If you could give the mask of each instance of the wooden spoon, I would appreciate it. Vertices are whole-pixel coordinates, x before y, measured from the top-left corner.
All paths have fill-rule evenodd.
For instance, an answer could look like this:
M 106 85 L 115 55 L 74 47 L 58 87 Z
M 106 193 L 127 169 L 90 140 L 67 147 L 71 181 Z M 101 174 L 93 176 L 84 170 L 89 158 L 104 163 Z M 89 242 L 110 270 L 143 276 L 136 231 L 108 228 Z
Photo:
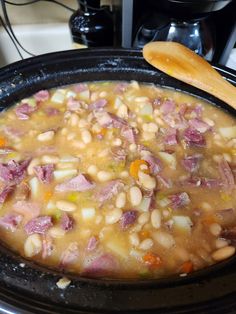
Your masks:
M 145 60 L 153 66 L 169 75 L 178 79 L 179 80 L 189 84 L 207 92 L 212 95 L 213 95 L 222 100 L 231 106 L 236 110 L 236 88 L 225 80 L 210 64 L 187 47 L 175 42 L 163 42 L 159 41 L 157 42 L 151 42 L 145 45 L 143 49 L 143 55 Z

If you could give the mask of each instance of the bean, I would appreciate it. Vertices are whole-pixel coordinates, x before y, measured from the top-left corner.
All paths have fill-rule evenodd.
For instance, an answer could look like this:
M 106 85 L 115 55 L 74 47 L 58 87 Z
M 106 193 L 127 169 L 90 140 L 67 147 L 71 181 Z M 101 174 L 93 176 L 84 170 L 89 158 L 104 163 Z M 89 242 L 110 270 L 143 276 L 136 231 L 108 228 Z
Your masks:
M 153 237 L 156 242 L 162 246 L 167 249 L 170 249 L 173 245 L 174 247 L 175 241 L 172 235 L 166 232 L 160 230 L 153 232 Z
M 203 210 L 207 212 L 212 210 L 212 208 L 210 204 L 206 202 L 202 202 L 200 206 Z
M 119 208 L 117 208 L 113 210 L 109 212 L 108 212 L 105 218 L 106 225 L 107 224 L 114 224 L 119 221 L 122 215 L 122 210 Z
M 105 148 L 107 149 L 103 149 L 103 150 L 99 152 L 98 157 L 101 158 L 106 157 L 109 153 L 109 149 Z
M 134 143 L 133 143 L 129 145 L 129 149 L 131 152 L 135 152 L 137 149 L 137 145 Z
M 108 95 L 109 94 L 105 91 L 103 91 L 99 93 L 99 97 L 102 98 L 106 98 Z
M 85 128 L 81 133 L 81 137 L 83 142 L 86 144 L 91 143 L 92 139 L 91 133 L 87 130 Z
M 145 224 L 149 221 L 150 215 L 150 213 L 149 212 L 145 212 L 141 214 L 138 218 L 138 222 L 140 225 L 144 225 Z
M 77 125 L 79 121 L 79 118 L 77 114 L 73 113 L 70 118 L 69 123 L 72 127 L 78 126 Z
M 42 248 L 42 242 L 41 238 L 39 234 L 33 234 L 29 236 L 28 237 L 25 241 L 24 246 L 24 252 L 26 257 L 31 257 L 36 255 L 41 252 Z
M 65 234 L 65 231 L 59 227 L 53 227 L 51 228 L 50 228 L 48 232 L 51 237 L 54 238 L 63 238 Z
M 100 171 L 97 173 L 97 177 L 99 181 L 104 182 L 110 180 L 112 178 L 112 174 L 110 172 L 104 171 Z
M 131 233 L 129 236 L 129 241 L 132 246 L 137 247 L 140 243 L 139 237 L 137 233 L 133 232 L 135 233 Z
M 43 155 L 41 158 L 42 163 L 47 164 L 54 164 L 58 163 L 60 159 L 59 158 L 59 157 L 51 155 Z
M 156 209 L 154 209 L 151 213 L 151 222 L 153 227 L 157 229 L 159 229 L 161 225 L 161 214 L 160 210 Z
M 122 142 L 120 138 L 115 138 L 112 143 L 113 146 L 121 146 L 122 144 Z
M 153 240 L 149 238 L 148 238 L 144 240 L 140 243 L 139 248 L 139 249 L 144 250 L 149 250 L 153 245 Z
M 145 172 L 139 171 L 138 174 L 139 180 L 142 186 L 147 189 L 150 190 L 154 189 L 156 186 L 156 182 L 155 178 L 154 178 L 149 175 L 144 173 Z
M 132 205 L 133 206 L 137 206 L 141 203 L 142 199 L 142 193 L 140 189 L 136 186 L 132 186 L 134 187 L 131 187 L 129 191 L 130 201 Z
M 142 137 L 143 141 L 149 141 L 155 139 L 156 136 L 154 132 L 148 132 L 146 131 L 142 133 Z
M 120 177 L 123 178 L 127 178 L 129 175 L 128 171 L 123 171 L 120 173 Z
M 213 260 L 217 261 L 221 261 L 226 259 L 230 257 L 235 254 L 235 247 L 231 246 L 228 246 L 221 248 L 212 253 L 212 255 L 211 255 L 213 259 Z
M 98 169 L 96 165 L 90 165 L 87 169 L 88 174 L 92 176 L 96 175 L 98 171 Z
M 156 133 L 158 131 L 158 127 L 157 124 L 156 124 L 152 122 L 150 123 L 144 123 L 142 127 L 143 129 L 143 131 L 154 133 Z
M 211 223 L 209 227 L 211 234 L 213 234 L 215 236 L 219 236 L 219 233 L 220 235 L 222 229 L 220 225 L 217 223 L 212 223 L 212 225 Z
M 39 158 L 33 158 L 28 166 L 27 171 L 27 172 L 29 175 L 33 175 L 34 173 L 34 167 L 40 164 L 40 162 Z
M 74 211 L 78 208 L 77 207 L 74 203 L 62 200 L 56 202 L 56 207 L 61 210 L 63 211 L 70 212 Z
M 117 111 L 117 115 L 122 118 L 127 118 L 128 116 L 128 107 L 126 105 L 122 104 L 123 105 L 120 105 Z
M 72 143 L 73 147 L 80 149 L 84 149 L 86 145 L 81 141 L 73 141 Z
M 62 128 L 61 131 L 61 135 L 66 135 L 68 133 L 68 129 L 66 128 Z
M 42 133 L 37 136 L 38 141 L 39 141 L 43 142 L 52 140 L 55 134 L 55 132 L 53 131 L 49 131 Z
M 123 208 L 125 206 L 126 202 L 126 194 L 124 192 L 120 192 L 117 196 L 116 201 L 116 207 L 119 208 Z
M 70 169 L 74 167 L 74 164 L 73 163 L 61 162 L 62 163 L 58 163 L 56 167 L 58 168 L 56 169 Z
M 84 128 L 88 127 L 88 122 L 84 119 L 80 119 L 78 123 L 78 127 L 80 128 Z
M 218 239 L 217 238 L 215 242 L 215 246 L 217 249 L 222 248 L 228 246 L 228 242 L 224 239 L 219 238 Z
M 67 140 L 69 141 L 75 138 L 76 137 L 76 133 L 69 133 L 67 136 Z

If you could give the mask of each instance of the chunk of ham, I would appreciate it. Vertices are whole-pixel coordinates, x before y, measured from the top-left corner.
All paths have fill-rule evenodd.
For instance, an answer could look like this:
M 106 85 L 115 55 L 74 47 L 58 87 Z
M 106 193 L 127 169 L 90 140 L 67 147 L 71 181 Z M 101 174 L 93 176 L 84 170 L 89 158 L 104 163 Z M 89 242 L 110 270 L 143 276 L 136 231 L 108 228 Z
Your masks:
M 120 94 L 126 91 L 127 87 L 128 87 L 128 83 L 119 83 L 115 86 L 114 91 L 114 92 Z
M 73 97 L 69 97 L 67 102 L 67 106 L 68 110 L 73 111 L 77 111 L 81 109 L 82 105 L 81 101 L 74 99 Z
M 162 164 L 160 160 L 156 157 L 153 155 L 152 155 L 146 154 L 148 155 L 144 155 L 143 159 L 149 164 L 149 167 L 151 174 L 156 175 L 160 172 L 162 168 Z
M 40 91 L 34 94 L 34 99 L 39 102 L 41 102 L 45 101 L 49 99 L 50 95 L 48 90 L 40 90 Z
M 119 162 L 120 161 L 125 161 L 126 159 L 127 154 L 125 150 L 123 148 L 117 147 L 112 147 L 111 150 L 111 154 L 114 159 Z
M 73 86 L 73 90 L 77 93 L 80 93 L 84 91 L 88 90 L 88 85 L 83 83 L 78 83 L 80 84 L 77 84 Z
M 54 165 L 52 164 L 45 164 L 47 165 L 36 166 L 34 167 L 34 171 L 36 175 L 41 182 L 45 184 L 49 184 L 52 181 L 53 177 Z
M 11 160 L 6 164 L 0 163 L 0 180 L 7 184 L 13 185 L 15 184 L 19 184 L 23 179 L 25 175 L 27 167 L 30 161 L 31 160 L 26 160 L 21 162 L 17 162 L 13 160 Z
M 99 99 L 89 105 L 88 108 L 90 110 L 98 110 L 104 108 L 107 104 L 107 100 L 102 98 L 100 99 Z
M 23 218 L 23 216 L 19 214 L 13 213 L 8 214 L 4 215 L 6 216 L 0 217 L 0 227 L 1 227 L 12 232 L 14 232 L 18 227 L 18 226 L 21 222 Z
M 53 226 L 52 220 L 51 216 L 41 216 L 34 218 L 27 223 L 24 227 L 25 232 L 29 235 L 32 234 L 36 233 L 41 234 L 45 234 L 49 228 Z
M 119 192 L 124 186 L 124 184 L 119 180 L 113 180 L 109 182 L 108 182 L 97 191 L 94 196 L 94 199 L 101 203 L 103 203 L 108 200 L 109 200 Z
M 219 162 L 218 166 L 220 174 L 223 184 L 224 185 L 227 187 L 233 187 L 235 185 L 235 181 L 233 173 L 228 163 L 224 158 L 221 162 Z
M 48 115 L 46 116 L 51 117 L 56 116 L 60 114 L 60 111 L 56 108 L 50 107 L 46 107 L 44 110 L 44 112 Z
M 16 115 L 19 120 L 25 120 L 29 119 L 30 114 L 31 114 L 35 111 L 37 110 L 37 106 L 30 106 L 30 105 L 26 103 L 23 103 L 19 105 L 15 108 L 15 111 Z
M 45 259 L 50 256 L 51 256 L 52 252 L 54 247 L 53 248 L 53 243 L 52 238 L 47 235 L 44 235 L 42 241 L 42 258 Z
M 8 185 L 4 186 L 0 193 L 0 204 L 3 204 L 7 198 L 14 190 L 14 187 L 16 186 L 6 186 Z
M 202 156 L 203 155 L 198 154 L 197 155 L 187 156 L 184 158 L 183 157 L 182 163 L 183 167 L 189 172 L 196 172 L 199 168 L 199 163 Z
M 95 183 L 92 182 L 87 179 L 84 174 L 79 174 L 79 175 L 75 177 L 60 184 L 56 185 L 55 190 L 59 192 L 75 191 L 79 191 L 80 192 L 90 190 L 94 188 L 95 187 Z
M 187 193 L 186 192 L 183 192 L 179 193 L 171 195 L 168 197 L 171 201 L 171 205 L 174 209 L 178 209 L 179 208 L 184 207 L 190 203 L 190 199 Z
M 63 213 L 61 217 L 60 224 L 62 229 L 66 231 L 68 231 L 72 229 L 73 229 L 74 223 L 74 222 L 73 218 L 66 213 Z
M 186 129 L 185 129 L 183 133 L 183 137 L 187 145 L 192 146 L 201 147 L 205 147 L 206 145 L 206 143 L 205 139 L 202 134 L 198 131 L 190 127 Z
M 211 126 L 209 125 L 205 122 L 197 118 L 193 118 L 195 119 L 190 119 L 189 122 L 190 127 L 194 128 L 196 130 L 201 133 L 204 133 L 211 129 Z
M 71 242 L 67 248 L 61 255 L 59 267 L 63 269 L 67 267 L 69 265 L 74 263 L 78 260 L 79 256 L 79 250 L 77 242 Z
M 84 271 L 84 275 L 90 276 L 90 275 L 94 277 L 99 277 L 111 275 L 117 272 L 118 270 L 118 262 L 113 255 L 106 253 L 105 253 L 101 255 L 92 260 L 89 264 L 85 266 Z
M 96 118 L 98 123 L 103 127 L 107 127 L 109 128 L 114 127 L 112 128 L 117 128 L 121 129 L 122 127 L 126 127 L 128 126 L 128 122 L 125 120 L 115 115 L 115 114 L 104 111 L 100 112 L 101 111 L 95 111 L 94 114 L 95 118 Z
M 93 236 L 88 240 L 87 247 L 87 251 L 91 251 L 90 252 L 96 249 L 98 245 L 98 241 L 97 237 Z
M 28 221 L 39 216 L 41 209 L 41 208 L 39 204 L 35 202 L 31 202 L 22 200 L 23 201 L 17 201 L 13 206 L 14 211 L 18 213 L 23 215 Z
M 164 140 L 164 144 L 169 145 L 174 145 L 178 144 L 177 137 L 177 130 L 173 128 L 168 128 L 167 132 L 165 133 Z
M 163 102 L 160 107 L 160 110 L 163 115 L 167 115 L 173 112 L 174 110 L 175 112 L 176 106 L 176 105 L 174 101 L 170 100 L 167 100 Z
M 136 141 L 136 134 L 134 128 L 127 126 L 125 126 L 121 128 L 121 133 L 120 133 L 122 137 L 124 137 L 127 141 L 129 143 L 135 143 Z
M 129 211 L 125 211 L 122 215 L 120 219 L 120 226 L 122 230 L 126 230 L 127 229 L 136 222 L 137 218 L 138 214 L 137 216 L 137 211 L 135 210 L 127 210 Z

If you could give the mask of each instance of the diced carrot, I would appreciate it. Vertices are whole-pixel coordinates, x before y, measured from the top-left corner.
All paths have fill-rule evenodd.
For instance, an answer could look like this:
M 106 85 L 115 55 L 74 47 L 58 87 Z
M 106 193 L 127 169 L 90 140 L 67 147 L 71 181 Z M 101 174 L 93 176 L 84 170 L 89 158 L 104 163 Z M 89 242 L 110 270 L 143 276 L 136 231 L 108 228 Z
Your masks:
M 147 238 L 148 238 L 150 233 L 149 232 L 148 230 L 142 230 L 139 234 L 142 239 Z
M 4 147 L 6 144 L 6 139 L 4 137 L 0 137 L 0 147 Z
M 49 201 L 49 200 L 52 196 L 53 195 L 52 191 L 46 191 L 44 195 L 44 198 L 46 202 Z
M 107 129 L 105 128 L 101 128 L 101 130 L 99 130 L 99 132 L 94 131 L 93 133 L 95 133 L 98 137 L 99 135 L 104 137 L 106 135 L 107 131 Z
M 144 160 L 138 159 L 131 162 L 130 167 L 130 175 L 136 179 L 138 179 L 138 173 L 140 169 L 141 165 L 143 165 L 147 166 L 147 169 L 141 170 L 145 173 L 149 173 L 148 167 L 148 163 Z
M 215 216 L 211 214 L 212 215 L 207 215 L 202 218 L 202 223 L 207 226 L 208 226 L 216 222 L 217 220 Z
M 189 273 L 193 271 L 193 263 L 191 261 L 187 261 L 183 263 L 180 268 L 180 272 L 183 273 Z
M 146 253 L 143 257 L 143 261 L 149 266 L 153 268 L 158 268 L 160 267 L 162 263 L 161 258 L 157 255 L 156 255 L 151 252 Z

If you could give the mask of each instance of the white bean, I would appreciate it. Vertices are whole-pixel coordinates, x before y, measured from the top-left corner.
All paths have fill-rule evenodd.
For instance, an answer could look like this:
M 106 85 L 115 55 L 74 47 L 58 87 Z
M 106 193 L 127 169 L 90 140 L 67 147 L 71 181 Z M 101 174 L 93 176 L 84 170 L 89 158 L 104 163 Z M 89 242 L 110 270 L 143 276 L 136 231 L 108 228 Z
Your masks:
M 65 231 L 59 227 L 53 227 L 51 228 L 50 228 L 48 232 L 51 237 L 54 238 L 63 238 L 65 234 Z
M 78 208 L 77 207 L 74 203 L 62 200 L 56 202 L 56 207 L 61 210 L 63 211 L 70 212 L 74 211 Z
M 153 245 L 153 240 L 149 238 L 148 238 L 144 240 L 139 244 L 139 249 L 144 250 L 149 250 Z
M 138 222 L 140 225 L 144 225 L 145 224 L 149 221 L 150 217 L 150 213 L 148 212 L 143 212 L 138 218 Z
M 117 195 L 116 202 L 116 207 L 119 208 L 123 208 L 125 206 L 126 202 L 126 196 L 125 192 L 121 192 Z
M 166 232 L 160 230 L 153 232 L 153 237 L 156 242 L 162 246 L 167 249 L 170 249 L 173 245 L 174 247 L 175 241 L 172 235 Z
M 128 171 L 123 171 L 120 173 L 120 177 L 123 178 L 127 178 L 129 175 Z
M 39 158 L 33 158 L 28 166 L 27 171 L 27 172 L 29 175 L 33 175 L 34 173 L 34 167 L 40 164 L 40 162 Z
M 97 173 L 97 177 L 99 181 L 104 182 L 110 180 L 112 178 L 112 174 L 110 172 L 104 171 L 100 171 Z
M 91 143 L 92 139 L 91 133 L 87 130 L 85 128 L 81 133 L 81 137 L 83 142 L 86 144 Z
M 39 234 L 32 234 L 28 236 L 29 237 L 25 240 L 24 247 L 24 252 L 26 257 L 31 257 L 36 255 L 41 252 L 42 248 L 42 242 L 41 238 Z
M 209 229 L 212 235 L 217 236 L 219 236 L 221 232 L 222 228 L 221 227 L 218 223 L 212 223 L 211 225 L 210 223 Z
M 139 237 L 137 233 L 131 233 L 129 236 L 129 241 L 132 246 L 137 247 L 140 243 Z
M 79 118 L 77 114 L 73 113 L 70 118 L 69 123 L 72 127 L 78 126 L 77 125 L 79 121 Z
M 120 138 L 115 138 L 112 143 L 113 146 L 121 146 L 122 144 L 122 142 Z
M 160 210 L 156 209 L 154 209 L 151 213 L 151 222 L 153 227 L 157 229 L 159 229 L 161 225 L 161 214 Z
M 151 190 L 155 188 L 156 186 L 156 182 L 155 178 L 154 178 L 149 175 L 144 173 L 145 172 L 139 171 L 138 174 L 139 180 L 142 186 L 147 189 Z
M 96 165 L 90 165 L 87 170 L 88 174 L 92 176 L 96 175 L 98 171 L 98 169 Z
M 88 126 L 88 122 L 84 119 L 80 119 L 78 123 L 78 127 L 81 128 L 86 128 Z
M 59 157 L 51 155 L 43 155 L 41 158 L 42 163 L 47 164 L 52 164 L 50 163 L 54 164 L 58 163 L 60 159 L 59 158 Z
M 38 141 L 39 141 L 43 142 L 52 140 L 55 134 L 55 132 L 51 130 L 52 131 L 49 131 L 42 133 L 37 136 Z
M 226 259 L 230 257 L 235 254 L 235 247 L 231 246 L 228 246 L 221 248 L 212 253 L 212 255 L 211 255 L 213 259 L 213 260 L 217 261 L 221 261 Z
M 215 247 L 218 249 L 223 247 L 228 246 L 228 244 L 227 240 L 220 238 L 218 239 L 216 239 L 215 243 Z
M 137 145 L 134 143 L 133 143 L 129 145 L 129 149 L 131 152 L 135 152 L 137 149 Z
M 105 219 L 106 224 L 114 224 L 119 221 L 122 215 L 122 210 L 119 208 L 117 208 L 107 213 Z
M 134 186 L 132 187 L 131 187 L 129 191 L 130 201 L 132 205 L 133 206 L 137 206 L 141 203 L 142 199 L 142 193 L 138 186 Z

